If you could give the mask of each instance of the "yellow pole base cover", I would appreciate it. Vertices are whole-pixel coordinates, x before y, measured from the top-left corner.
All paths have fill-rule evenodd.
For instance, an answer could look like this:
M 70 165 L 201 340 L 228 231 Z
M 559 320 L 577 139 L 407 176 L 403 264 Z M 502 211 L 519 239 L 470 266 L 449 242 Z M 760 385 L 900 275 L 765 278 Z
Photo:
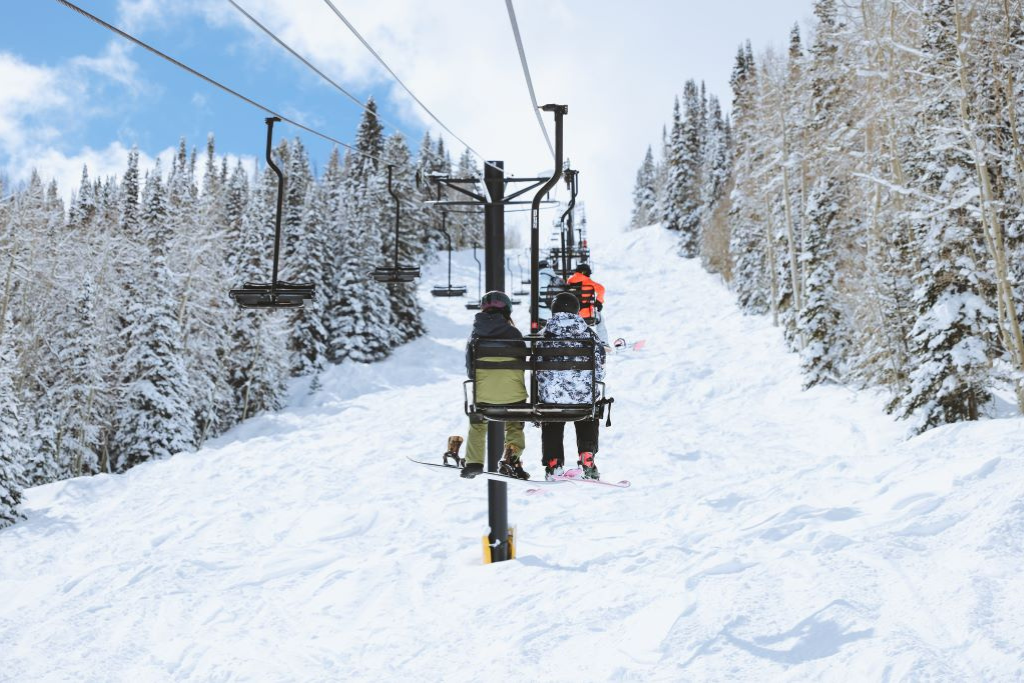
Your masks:
M 516 535 L 514 526 L 510 526 L 508 532 L 508 537 L 507 542 L 509 546 L 509 560 L 516 559 Z M 489 541 L 489 535 L 482 536 L 483 564 L 492 564 L 492 550 Z

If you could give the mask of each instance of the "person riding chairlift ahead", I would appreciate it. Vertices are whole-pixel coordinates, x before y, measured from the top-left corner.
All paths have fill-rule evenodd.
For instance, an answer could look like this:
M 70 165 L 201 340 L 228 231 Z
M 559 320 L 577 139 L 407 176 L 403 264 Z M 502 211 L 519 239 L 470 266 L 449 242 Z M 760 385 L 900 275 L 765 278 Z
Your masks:
M 511 317 L 512 302 L 504 292 L 490 290 L 481 297 L 481 311 L 476 314 L 469 343 L 466 350 L 466 364 L 467 376 L 475 381 L 475 395 L 477 404 L 507 405 L 526 402 L 528 397 L 522 369 L 477 369 L 472 366 L 471 343 L 476 339 L 479 360 L 488 361 L 509 362 L 515 359 L 485 356 L 487 347 L 525 347 L 522 334 L 515 326 Z M 522 479 L 529 479 L 530 475 L 522 468 L 520 456 L 525 448 L 524 422 L 506 422 L 504 452 L 498 468 L 499 473 Z M 464 478 L 473 478 L 484 471 L 487 422 L 483 417 L 470 416 L 466 462 L 460 475 Z
M 571 340 L 595 340 L 596 381 L 604 380 L 606 352 L 597 335 L 580 316 L 580 302 L 573 293 L 564 292 L 557 295 L 551 303 L 552 316 L 547 322 L 542 332 L 544 340 L 538 343 L 538 347 L 555 348 L 578 347 L 582 345 Z M 585 370 L 543 370 L 536 373 L 540 402 L 559 404 L 585 404 L 594 401 L 594 374 Z M 564 471 L 564 422 L 543 422 L 542 427 L 542 457 L 546 478 L 562 475 Z M 582 468 L 584 478 L 599 479 L 599 473 L 593 455 L 598 451 L 599 421 L 595 419 L 575 421 L 578 458 L 577 464 Z
M 571 285 L 581 285 L 585 291 L 589 289 L 593 292 L 594 306 L 587 306 L 578 311 L 582 318 L 594 320 L 593 327 L 598 337 L 606 348 L 611 348 L 607 331 L 604 321 L 603 308 L 605 296 L 605 287 L 591 278 L 592 270 L 589 264 L 581 263 L 575 268 L 575 272 L 568 278 L 567 283 Z

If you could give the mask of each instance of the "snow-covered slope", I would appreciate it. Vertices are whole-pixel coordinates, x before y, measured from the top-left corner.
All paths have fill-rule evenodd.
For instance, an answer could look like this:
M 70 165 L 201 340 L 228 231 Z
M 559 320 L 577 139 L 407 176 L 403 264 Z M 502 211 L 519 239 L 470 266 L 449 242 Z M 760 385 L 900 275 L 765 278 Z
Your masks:
M 431 300 L 426 292 L 444 273 L 439 265 L 422 283 L 430 334 L 379 365 L 332 367 L 313 396 L 298 385 L 291 409 L 252 420 L 198 452 L 139 467 L 123 476 L 97 476 L 29 490 L 26 521 L 0 534 L 0 680 L 81 680 L 328 681 L 343 680 L 696 680 L 1019 680 L 1024 677 L 1024 579 L 1024 420 L 1014 419 L 944 427 L 904 443 L 904 427 L 881 413 L 882 398 L 830 386 L 802 392 L 797 362 L 765 319 L 739 315 L 727 290 L 693 263 L 676 258 L 671 237 L 651 227 L 595 246 L 595 277 L 607 284 L 610 334 L 647 341 L 646 351 L 611 358 L 608 386 L 616 398 L 612 429 L 603 431 L 598 463 L 605 478 L 633 480 L 627 491 L 567 484 L 538 496 L 510 486 L 510 520 L 518 527 L 518 560 L 482 566 L 480 537 L 487 532 L 486 484 L 407 464 L 406 454 L 439 458 L 447 435 L 462 433 L 462 347 L 471 317 L 460 300 Z M 528 428 L 527 468 L 540 475 L 539 431 Z M 475 289 L 475 263 L 462 254 L 455 277 Z

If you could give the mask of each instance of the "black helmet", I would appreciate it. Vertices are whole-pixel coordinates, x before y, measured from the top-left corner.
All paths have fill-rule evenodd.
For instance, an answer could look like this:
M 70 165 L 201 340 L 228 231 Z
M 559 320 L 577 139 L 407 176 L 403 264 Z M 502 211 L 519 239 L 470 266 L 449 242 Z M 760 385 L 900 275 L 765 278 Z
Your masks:
M 496 311 L 501 313 L 507 317 L 511 315 L 512 301 L 504 292 L 493 290 L 484 294 L 481 299 L 480 305 L 481 311 Z
M 553 313 L 565 312 L 567 313 L 578 314 L 580 310 L 580 301 L 572 292 L 560 292 L 553 300 L 550 308 Z
M 575 271 L 584 275 L 588 277 L 591 276 L 592 272 L 590 265 L 586 263 L 582 263 L 576 266 Z
M 549 262 L 545 259 L 543 259 L 538 262 L 538 267 L 541 269 L 548 268 L 549 266 Z

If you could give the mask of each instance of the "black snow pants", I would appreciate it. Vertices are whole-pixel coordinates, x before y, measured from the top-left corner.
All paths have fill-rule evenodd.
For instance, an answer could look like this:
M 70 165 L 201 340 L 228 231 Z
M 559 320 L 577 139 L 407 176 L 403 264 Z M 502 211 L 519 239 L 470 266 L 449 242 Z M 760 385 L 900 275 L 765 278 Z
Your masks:
M 564 467 L 564 448 L 563 441 L 565 422 L 544 422 L 541 429 L 542 433 L 542 464 L 546 467 L 551 459 L 556 459 L 558 467 Z M 583 420 L 574 423 L 576 432 L 577 453 L 587 452 L 596 453 L 598 449 L 599 433 L 599 420 Z

